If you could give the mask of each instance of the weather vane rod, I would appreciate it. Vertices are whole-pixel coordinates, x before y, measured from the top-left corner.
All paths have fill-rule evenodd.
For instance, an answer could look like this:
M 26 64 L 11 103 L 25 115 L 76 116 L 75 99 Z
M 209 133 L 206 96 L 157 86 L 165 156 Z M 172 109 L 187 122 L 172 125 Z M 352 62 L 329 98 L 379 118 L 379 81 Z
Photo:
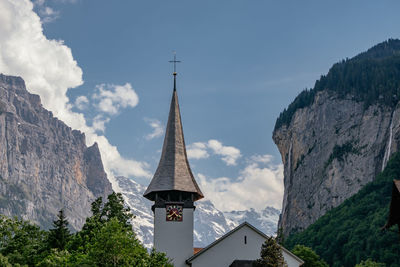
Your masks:
M 169 61 L 170 63 L 174 63 L 174 71 L 173 75 L 176 75 L 177 74 L 176 69 L 176 63 L 181 63 L 181 61 L 176 60 L 176 53 L 174 50 L 174 59 Z

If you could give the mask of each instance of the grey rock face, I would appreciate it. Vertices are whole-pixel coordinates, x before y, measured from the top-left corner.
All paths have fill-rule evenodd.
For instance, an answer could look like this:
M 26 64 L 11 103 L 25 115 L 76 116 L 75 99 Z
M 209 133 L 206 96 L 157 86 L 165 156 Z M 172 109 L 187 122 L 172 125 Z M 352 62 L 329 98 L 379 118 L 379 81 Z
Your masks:
M 51 112 L 43 108 L 39 96 L 31 94 L 26 90 L 24 81 L 18 77 L 7 76 L 0 74 L 0 213 L 10 216 L 15 215 L 34 222 L 45 228 L 50 226 L 59 210 L 63 208 L 72 227 L 78 230 L 83 224 L 86 217 L 90 215 L 90 203 L 99 196 L 105 197 L 113 191 L 104 171 L 97 143 L 88 148 L 85 143 L 85 137 L 83 133 L 73 130 L 61 121 L 54 117 Z
M 373 180 L 386 164 L 390 155 L 398 150 L 400 139 L 400 109 L 399 105 L 394 109 L 376 104 L 364 110 L 364 103 L 353 101 L 350 96 L 346 99 L 339 99 L 336 94 L 324 91 L 317 93 L 314 103 L 310 106 L 296 111 L 289 126 L 282 126 L 274 131 L 273 138 L 281 154 L 284 165 L 284 195 L 282 213 L 279 224 L 283 229 L 285 236 L 291 232 L 304 229 L 323 215 L 330 209 L 337 206 L 354 194 L 367 183 Z

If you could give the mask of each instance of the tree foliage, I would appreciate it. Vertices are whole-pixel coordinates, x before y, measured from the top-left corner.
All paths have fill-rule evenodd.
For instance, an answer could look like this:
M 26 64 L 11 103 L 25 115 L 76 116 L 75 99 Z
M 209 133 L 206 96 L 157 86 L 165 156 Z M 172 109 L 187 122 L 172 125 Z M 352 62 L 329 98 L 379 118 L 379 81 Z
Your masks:
M 323 216 L 301 233 L 296 233 L 291 235 L 286 239 L 285 244 L 288 248 L 293 248 L 296 244 L 300 244 L 310 247 L 319 255 L 331 266 L 353 266 L 362 261 L 369 259 L 386 264 L 386 266 L 400 266 L 400 245 L 399 234 L 395 231 L 395 227 L 386 231 L 381 230 L 385 224 L 388 216 L 393 180 L 400 178 L 400 153 L 393 154 L 384 171 L 378 175 L 375 181 L 367 184 L 356 194 L 351 197 L 335 208 L 329 211 Z
M 45 252 L 47 237 L 47 233 L 43 231 L 37 226 L 17 218 L 8 218 L 4 215 L 0 215 L 0 253 L 7 258 L 12 265 L 28 265 L 33 266 L 44 250 Z
M 273 237 L 268 237 L 264 243 L 262 245 L 260 254 L 260 258 L 256 260 L 253 264 L 254 267 L 277 267 L 286 266 L 282 253 L 282 250 L 280 246 Z
M 108 201 L 104 204 L 101 197 L 92 202 L 92 216 L 87 219 L 81 231 L 71 234 L 68 229 L 68 222 L 62 209 L 59 213 L 58 218 L 53 223 L 53 228 L 47 232 L 28 222 L 15 218 L 8 218 L 0 214 L 0 266 L 77 266 L 81 267 L 98 266 L 127 266 L 150 267 L 172 267 L 171 261 L 167 258 L 165 254 L 154 251 L 148 252 L 139 241 L 133 231 L 130 222 L 133 216 L 125 205 L 121 194 L 114 193 L 108 196 Z
M 326 91 L 330 93 L 334 93 L 338 98 L 350 98 L 364 103 L 364 107 L 367 108 L 374 103 L 378 103 L 388 106 L 394 106 L 400 99 L 400 40 L 389 39 L 389 40 L 379 44 L 351 59 L 347 59 L 333 65 L 327 75 L 322 76 L 315 84 L 313 89 L 307 89 L 301 92 L 289 106 L 279 116 L 275 125 L 275 130 L 285 125 L 289 125 L 294 114 L 297 110 L 312 105 L 316 94 L 321 91 Z
M 354 266 L 357 267 L 383 267 L 387 266 L 385 264 L 376 262 L 371 260 L 372 259 L 367 259 L 366 261 L 362 261 L 362 262 Z
M 328 267 L 328 265 L 325 261 L 320 258 L 320 256 L 315 253 L 311 248 L 301 245 L 296 245 L 292 251 L 293 253 L 304 261 L 304 263 L 301 267 Z
M 129 230 L 115 218 L 112 218 L 103 225 L 95 235 L 93 241 L 89 246 L 88 254 L 90 259 L 95 265 L 99 266 L 104 264 L 106 266 L 136 266 L 140 267 L 145 266 L 147 251 L 139 242 L 136 238 L 134 232 Z
M 64 214 L 64 210 L 60 210 L 58 214 L 58 219 L 54 221 L 53 222 L 53 226 L 54 228 L 49 230 L 48 239 L 48 244 L 50 248 L 56 248 L 54 249 L 64 250 L 71 236 L 70 230 L 68 228 L 68 222 Z

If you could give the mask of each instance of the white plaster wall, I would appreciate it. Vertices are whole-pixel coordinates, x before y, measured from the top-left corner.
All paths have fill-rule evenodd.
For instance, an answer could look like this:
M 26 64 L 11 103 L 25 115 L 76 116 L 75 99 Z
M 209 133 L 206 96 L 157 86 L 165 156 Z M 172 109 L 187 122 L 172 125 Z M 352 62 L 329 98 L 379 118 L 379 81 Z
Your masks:
M 254 260 L 259 258 L 262 244 L 265 240 L 262 236 L 255 232 L 251 229 L 247 227 L 243 227 L 226 238 L 221 242 L 217 244 L 209 249 L 204 253 L 200 255 L 192 261 L 192 267 L 228 267 L 235 259 L 240 260 Z M 244 237 L 247 236 L 247 244 L 244 243 Z
M 288 267 L 299 267 L 300 265 L 298 261 L 287 253 L 285 250 L 282 250 L 282 254 L 284 258 L 286 263 L 287 263 Z
M 155 208 L 154 217 L 154 244 L 156 251 L 165 252 L 169 258 L 173 259 L 173 263 L 175 267 L 187 267 L 186 260 L 193 255 L 193 208 L 183 208 L 183 219 L 181 222 L 175 221 L 166 221 L 166 208 Z
M 260 257 L 261 246 L 265 242 L 265 238 L 247 226 L 245 226 L 224 239 L 223 241 L 210 248 L 205 252 L 197 257 L 192 261 L 192 267 L 227 267 L 235 260 L 255 260 Z M 297 267 L 301 265 L 290 255 L 283 251 L 283 256 L 289 267 Z M 244 243 L 244 237 L 247 236 L 247 244 Z

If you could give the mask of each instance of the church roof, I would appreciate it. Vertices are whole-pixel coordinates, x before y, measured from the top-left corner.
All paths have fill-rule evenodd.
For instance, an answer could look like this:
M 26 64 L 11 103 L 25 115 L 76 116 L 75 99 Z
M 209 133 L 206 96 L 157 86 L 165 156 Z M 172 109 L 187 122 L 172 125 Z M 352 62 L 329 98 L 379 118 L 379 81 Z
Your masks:
M 144 197 L 154 201 L 156 192 L 169 191 L 179 191 L 193 193 L 195 201 L 204 197 L 194 178 L 188 162 L 184 138 L 181 118 L 176 87 L 176 73 L 174 73 L 174 87 L 167 124 L 162 152 L 158 167 L 150 184 L 144 194 Z
M 248 227 L 249 228 L 266 239 L 268 238 L 268 236 L 246 221 L 241 224 L 232 230 L 213 242 L 209 245 L 204 248 L 197 253 L 192 256 L 188 259 L 186 261 L 187 264 L 189 264 L 196 258 L 205 253 L 211 248 L 220 243 L 228 237 L 230 236 L 244 227 Z M 284 251 L 303 265 L 304 261 L 285 248 L 283 246 L 279 245 L 283 251 Z M 261 251 L 261 246 L 260 249 Z

